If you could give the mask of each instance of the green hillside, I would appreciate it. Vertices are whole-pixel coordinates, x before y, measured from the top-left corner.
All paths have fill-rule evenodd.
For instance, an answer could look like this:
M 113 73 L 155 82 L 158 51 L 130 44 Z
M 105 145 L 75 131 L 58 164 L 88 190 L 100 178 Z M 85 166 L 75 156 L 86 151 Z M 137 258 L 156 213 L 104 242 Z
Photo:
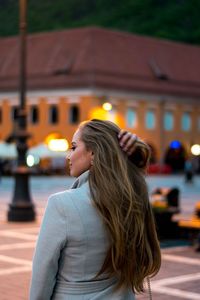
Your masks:
M 28 31 L 33 32 L 48 31 L 85 26 L 95 25 L 113 29 L 117 29 L 134 33 L 151 36 L 164 38 L 196 44 L 200 44 L 200 0 L 109 0 L 28 0 Z M 18 10 L 19 0 L 0 0 L 0 36 L 16 35 L 18 32 Z

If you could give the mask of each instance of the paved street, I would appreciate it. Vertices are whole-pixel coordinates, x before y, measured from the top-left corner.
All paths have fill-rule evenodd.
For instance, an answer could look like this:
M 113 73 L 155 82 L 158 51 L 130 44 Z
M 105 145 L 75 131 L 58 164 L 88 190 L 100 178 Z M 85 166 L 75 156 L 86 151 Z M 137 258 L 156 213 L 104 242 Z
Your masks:
M 178 187 L 180 191 L 180 195 L 181 215 L 187 216 L 193 213 L 195 203 L 200 200 L 200 176 L 195 176 L 193 184 L 187 184 L 185 183 L 183 175 L 174 175 L 170 176 L 160 175 L 155 176 L 148 176 L 147 179 L 148 184 L 150 193 L 157 187 Z M 44 177 L 32 177 L 30 181 L 30 188 L 33 200 L 38 208 L 45 205 L 46 202 L 49 195 L 63 190 L 69 188 L 73 181 L 73 178 L 61 176 Z M 14 182 L 12 178 L 8 177 L 3 177 L 0 182 L 0 205 L 6 206 L 11 201 L 13 194 Z M 4 215 L 1 217 L 4 218 Z
M 13 180 L 10 178 L 2 178 L 0 185 L 0 281 L 0 300 L 28 300 L 28 290 L 31 273 L 31 263 L 35 244 L 40 224 L 47 198 L 52 193 L 57 192 L 69 187 L 73 179 L 62 177 L 46 177 L 35 178 L 31 178 L 31 189 L 37 212 L 37 221 L 29 223 L 8 223 L 6 217 L 7 207 L 12 198 Z M 193 248 L 189 246 L 184 247 L 168 248 L 162 249 L 162 266 L 158 275 L 153 279 L 151 283 L 154 300 L 175 300 L 186 299 L 191 300 L 196 299 L 200 300 L 200 287 L 199 283 L 200 277 L 200 254 L 194 252 Z M 186 185 L 182 176 L 152 176 L 147 179 L 150 192 L 157 186 L 168 187 L 177 186 L 181 191 L 181 203 L 182 215 L 187 217 L 193 211 L 194 203 L 200 199 L 200 178 L 196 177 L 193 185 Z M 148 300 L 148 294 L 137 296 L 137 300 Z

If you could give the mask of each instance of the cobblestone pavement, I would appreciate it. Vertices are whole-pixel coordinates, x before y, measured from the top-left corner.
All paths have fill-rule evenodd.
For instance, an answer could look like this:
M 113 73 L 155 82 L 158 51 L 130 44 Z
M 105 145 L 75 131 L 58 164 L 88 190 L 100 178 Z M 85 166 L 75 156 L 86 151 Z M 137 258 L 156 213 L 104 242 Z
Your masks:
M 6 214 L 9 197 L 5 198 L 6 194 L 5 192 L 3 201 L 0 201 L 0 299 L 3 300 L 28 300 L 29 282 L 30 284 L 32 258 L 42 216 L 44 211 L 45 202 L 45 197 L 41 197 L 36 206 L 37 216 L 37 221 L 29 223 L 8 223 L 6 219 Z M 160 272 L 151 281 L 151 286 L 154 300 L 182 300 L 186 299 L 191 300 L 196 299 L 200 300 L 200 253 L 196 253 L 192 247 L 186 246 L 185 247 L 167 248 L 162 250 L 162 266 Z M 149 299 L 148 294 L 146 293 L 143 295 L 138 295 L 137 300 L 145 300 Z M 34 196 L 38 193 L 34 192 Z M 1 200 L 2 193 L 0 196 L 0 200 Z
M 41 217 L 43 213 L 44 207 L 40 206 L 37 210 L 38 218 L 37 222 L 25 223 L 8 223 L 5 218 L 5 214 L 1 216 L 0 229 L 0 300 L 28 300 L 28 295 L 31 272 L 31 267 L 33 252 L 39 229 Z M 154 300 L 175 300 L 186 299 L 191 300 L 196 299 L 200 300 L 200 287 L 199 283 L 200 279 L 200 253 L 195 253 L 193 248 L 188 246 L 184 247 L 162 249 L 162 266 L 158 275 L 150 281 Z M 144 300 L 149 299 L 147 292 L 146 294 L 137 296 L 137 299 Z M 1 210 L 5 212 L 5 204 L 0 206 Z

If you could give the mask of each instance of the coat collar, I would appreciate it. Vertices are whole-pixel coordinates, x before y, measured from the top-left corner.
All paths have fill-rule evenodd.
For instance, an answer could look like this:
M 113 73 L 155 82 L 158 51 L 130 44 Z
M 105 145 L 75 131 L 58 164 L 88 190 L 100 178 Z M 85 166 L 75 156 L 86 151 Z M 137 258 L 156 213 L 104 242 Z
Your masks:
M 71 189 L 79 188 L 81 186 L 88 181 L 89 174 L 89 170 L 86 171 L 79 176 L 74 182 L 71 187 Z

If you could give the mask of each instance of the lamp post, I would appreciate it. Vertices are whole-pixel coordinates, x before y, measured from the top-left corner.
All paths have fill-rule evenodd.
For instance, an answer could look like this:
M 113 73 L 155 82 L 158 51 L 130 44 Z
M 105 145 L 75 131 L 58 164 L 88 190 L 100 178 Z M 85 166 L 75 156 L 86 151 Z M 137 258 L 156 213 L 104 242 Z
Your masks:
M 9 206 L 8 215 L 8 221 L 32 221 L 35 219 L 35 215 L 34 206 L 31 200 L 29 189 L 29 170 L 26 164 L 26 155 L 28 147 L 27 144 L 27 139 L 29 138 L 29 134 L 27 132 L 27 126 L 26 103 L 26 26 L 27 4 L 27 0 L 20 0 L 19 4 L 20 14 L 19 28 L 20 32 L 20 58 L 19 62 L 20 66 L 19 87 L 20 101 L 18 109 L 18 115 L 14 130 L 13 137 L 16 141 L 18 157 L 17 160 L 17 165 L 14 176 L 15 178 L 15 182 L 14 193 L 13 197 L 12 202 Z

